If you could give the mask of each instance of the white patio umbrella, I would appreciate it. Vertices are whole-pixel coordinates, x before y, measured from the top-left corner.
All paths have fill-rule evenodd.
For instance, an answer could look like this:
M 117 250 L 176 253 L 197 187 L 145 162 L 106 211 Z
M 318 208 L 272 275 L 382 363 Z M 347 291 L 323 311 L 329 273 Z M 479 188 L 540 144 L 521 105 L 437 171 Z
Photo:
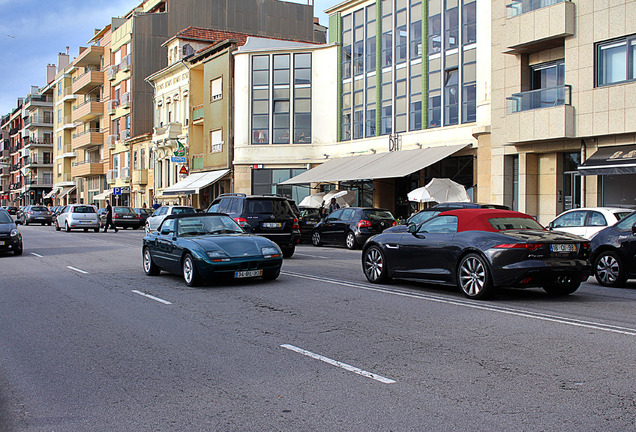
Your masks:
M 470 198 L 468 197 L 465 187 L 447 178 L 433 178 L 425 187 L 426 189 L 434 201 L 439 203 L 448 202 L 470 202 Z
M 349 207 L 355 204 L 357 196 L 356 192 L 351 190 L 342 191 L 336 190 L 332 190 L 327 193 L 323 198 L 323 202 L 325 207 L 329 206 L 332 198 L 335 198 L 337 203 L 342 207 Z
M 430 202 L 435 201 L 430 194 L 426 187 L 422 187 L 415 189 L 408 193 L 407 197 L 409 201 L 418 202 Z
M 308 196 L 302 199 L 298 206 L 303 207 L 319 208 L 323 201 L 325 194 L 324 192 L 319 192 L 321 193 L 316 193 Z

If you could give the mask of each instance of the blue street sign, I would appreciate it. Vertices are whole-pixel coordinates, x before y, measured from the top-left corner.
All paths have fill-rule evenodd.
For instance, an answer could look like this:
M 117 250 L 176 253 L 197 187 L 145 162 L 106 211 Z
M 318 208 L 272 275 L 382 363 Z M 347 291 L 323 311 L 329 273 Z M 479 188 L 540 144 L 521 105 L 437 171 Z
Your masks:
M 186 157 L 182 157 L 172 156 L 170 159 L 171 162 L 176 163 L 186 163 Z
M 122 193 L 121 187 L 114 187 L 113 190 L 113 195 L 121 195 Z

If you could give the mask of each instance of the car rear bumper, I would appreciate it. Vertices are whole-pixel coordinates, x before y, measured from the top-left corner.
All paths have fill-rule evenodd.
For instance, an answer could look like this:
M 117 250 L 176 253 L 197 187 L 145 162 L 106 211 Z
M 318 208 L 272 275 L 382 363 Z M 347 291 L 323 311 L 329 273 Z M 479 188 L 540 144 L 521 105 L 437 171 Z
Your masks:
M 41 216 L 30 215 L 26 216 L 25 221 L 29 223 L 51 223 L 52 221 L 52 216 Z
M 91 221 L 88 223 L 82 223 L 82 221 L 71 221 L 68 226 L 72 229 L 78 229 L 83 228 L 90 229 L 99 228 L 100 226 L 98 221 Z
M 584 281 L 591 275 L 591 267 L 586 260 L 578 259 L 571 260 L 539 261 L 527 261 L 509 265 L 503 268 L 493 269 L 492 274 L 493 282 L 495 286 L 506 287 L 542 287 L 548 284 L 554 283 L 558 278 L 565 276 Z
M 125 219 L 117 218 L 112 220 L 115 226 L 128 227 L 139 227 L 143 226 L 144 223 L 139 219 Z

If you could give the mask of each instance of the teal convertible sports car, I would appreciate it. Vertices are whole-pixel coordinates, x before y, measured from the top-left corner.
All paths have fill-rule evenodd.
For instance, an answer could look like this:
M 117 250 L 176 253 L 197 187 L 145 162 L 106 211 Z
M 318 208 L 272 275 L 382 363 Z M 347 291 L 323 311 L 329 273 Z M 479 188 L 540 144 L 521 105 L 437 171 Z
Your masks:
M 144 236 L 142 248 L 143 268 L 148 276 L 158 275 L 161 270 L 176 274 L 182 274 L 186 284 L 190 286 L 195 286 L 202 282 L 213 282 L 222 278 L 237 279 L 259 277 L 268 280 L 273 280 L 279 276 L 282 264 L 282 252 L 276 244 L 267 238 L 248 234 L 229 216 L 217 213 L 174 214 L 166 217 L 157 230 Z

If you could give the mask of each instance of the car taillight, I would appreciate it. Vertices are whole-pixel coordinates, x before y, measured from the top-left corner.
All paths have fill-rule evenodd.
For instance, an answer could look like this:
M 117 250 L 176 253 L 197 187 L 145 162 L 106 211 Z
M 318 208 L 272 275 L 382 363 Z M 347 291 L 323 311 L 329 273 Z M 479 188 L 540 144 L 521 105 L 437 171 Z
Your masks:
M 394 226 L 392 227 L 397 226 L 397 221 L 393 221 L 392 226 Z
M 120 214 L 116 213 L 115 212 L 114 217 L 119 217 L 119 215 Z
M 299 224 L 299 220 L 296 218 L 294 218 L 292 228 L 295 229 L 300 229 Z
M 538 249 L 544 245 L 540 243 L 513 243 L 511 244 L 500 244 L 496 246 L 494 246 L 494 248 L 503 249 L 526 249 L 530 251 L 533 251 Z
M 357 227 L 362 228 L 367 228 L 372 226 L 371 222 L 367 220 L 361 220 L 357 223 Z
M 244 218 L 238 217 L 233 219 L 238 223 L 238 225 L 242 227 L 247 227 L 249 226 L 248 221 Z

